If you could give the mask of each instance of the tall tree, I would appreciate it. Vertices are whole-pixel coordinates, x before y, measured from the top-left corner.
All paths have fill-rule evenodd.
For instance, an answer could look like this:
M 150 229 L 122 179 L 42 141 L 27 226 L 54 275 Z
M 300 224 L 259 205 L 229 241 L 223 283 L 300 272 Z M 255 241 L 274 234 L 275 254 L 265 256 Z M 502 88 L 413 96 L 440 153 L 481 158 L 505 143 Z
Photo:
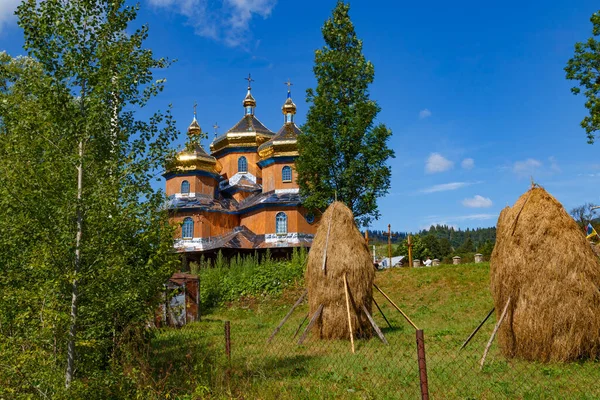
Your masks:
M 575 44 L 575 50 L 574 57 L 569 60 L 565 69 L 567 79 L 578 81 L 578 85 L 571 89 L 572 93 L 576 95 L 580 94 L 583 87 L 586 99 L 585 106 L 589 111 L 589 115 L 585 117 L 581 122 L 581 126 L 585 129 L 590 144 L 594 143 L 596 132 L 600 130 L 600 42 L 596 39 L 600 34 L 600 11 L 593 13 L 590 19 L 592 26 L 592 36 L 585 42 L 579 42 Z
M 314 71 L 317 81 L 316 89 L 307 89 L 307 102 L 311 104 L 307 116 L 306 124 L 302 128 L 304 133 L 298 139 L 300 155 L 297 161 L 298 181 L 305 205 L 310 208 L 323 210 L 336 197 L 350 207 L 359 223 L 366 225 L 374 218 L 379 218 L 377 198 L 387 193 L 390 186 L 391 169 L 386 161 L 395 153 L 387 147 L 387 141 L 392 133 L 385 125 L 374 123 L 380 108 L 376 102 L 370 99 L 368 88 L 374 78 L 374 66 L 362 55 L 362 41 L 358 39 L 349 16 L 349 5 L 340 0 L 321 30 L 326 44 L 322 49 L 316 51 Z
M 590 222 L 591 223 L 596 217 L 595 210 L 596 205 L 592 203 L 586 203 L 582 205 L 574 208 L 570 210 L 570 214 L 575 220 L 579 226 L 584 230 Z
M 153 72 L 168 66 L 168 60 L 155 59 L 151 51 L 143 47 L 148 28 L 131 26 L 136 17 L 137 7 L 125 6 L 125 0 L 25 0 L 17 11 L 29 57 L 13 59 L 4 53 L 0 58 L 0 173 L 0 208 L 10 211 L 10 218 L 0 218 L 0 258 L 6 261 L 0 283 L 10 296 L 0 298 L 0 349 L 12 350 L 12 364 L 31 373 L 37 390 L 51 397 L 56 387 L 56 371 L 66 371 L 63 382 L 70 387 L 76 373 L 89 379 L 97 370 L 107 368 L 127 330 L 144 324 L 152 313 L 163 284 L 175 266 L 171 252 L 172 232 L 164 206 L 164 192 L 153 190 L 152 181 L 172 152 L 169 145 L 177 133 L 170 112 L 152 114 L 148 120 L 136 119 L 136 112 L 146 106 L 149 99 L 162 90 L 163 81 L 153 79 Z M 23 313 L 40 317 L 23 319 Z M 9 304 L 11 297 L 20 301 Z

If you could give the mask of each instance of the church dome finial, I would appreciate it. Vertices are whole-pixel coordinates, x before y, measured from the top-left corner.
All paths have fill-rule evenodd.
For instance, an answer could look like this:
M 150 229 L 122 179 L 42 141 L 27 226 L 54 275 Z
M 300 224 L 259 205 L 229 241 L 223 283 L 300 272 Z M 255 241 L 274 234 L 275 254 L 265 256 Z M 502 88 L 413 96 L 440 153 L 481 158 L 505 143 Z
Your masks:
M 251 93 L 251 84 L 254 80 L 251 78 L 251 74 L 249 74 L 247 78 L 243 78 L 248 81 L 248 91 L 246 96 L 243 101 L 243 105 L 245 110 L 246 115 L 250 115 L 254 114 L 254 109 L 256 106 L 256 101 L 253 97 Z
M 293 121 L 293 115 L 296 114 L 296 106 L 294 102 L 292 101 L 291 96 L 291 86 L 293 85 L 289 79 L 288 80 L 288 81 L 284 83 L 288 86 L 287 97 L 285 102 L 283 106 L 282 107 L 282 113 L 284 114 L 286 123 L 292 123 Z
M 194 116 L 192 121 L 187 130 L 188 140 L 189 138 L 189 144 L 199 143 L 201 138 L 202 130 L 196 118 L 196 113 L 197 103 L 194 103 Z

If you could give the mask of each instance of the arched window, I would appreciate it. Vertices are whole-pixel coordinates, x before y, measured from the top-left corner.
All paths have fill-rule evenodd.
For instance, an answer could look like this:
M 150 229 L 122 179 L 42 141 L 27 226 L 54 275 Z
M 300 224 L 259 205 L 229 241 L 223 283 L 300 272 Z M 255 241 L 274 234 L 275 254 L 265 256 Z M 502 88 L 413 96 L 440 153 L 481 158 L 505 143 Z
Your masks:
M 287 234 L 287 217 L 285 213 L 281 212 L 276 215 L 276 234 Z
M 246 173 L 247 171 L 247 162 L 246 157 L 242 156 L 243 157 L 239 157 L 238 162 L 238 172 L 242 173 Z
M 186 217 L 183 222 L 182 229 L 182 238 L 185 239 L 192 239 L 193 237 L 194 227 L 194 223 L 192 218 L 190 217 Z
M 185 195 L 189 194 L 190 190 L 190 185 L 188 181 L 187 180 L 183 180 L 181 184 L 181 191 L 180 189 L 181 194 L 185 194 Z
M 285 182 L 291 182 L 292 180 L 292 170 L 290 166 L 284 166 L 282 169 L 282 181 Z

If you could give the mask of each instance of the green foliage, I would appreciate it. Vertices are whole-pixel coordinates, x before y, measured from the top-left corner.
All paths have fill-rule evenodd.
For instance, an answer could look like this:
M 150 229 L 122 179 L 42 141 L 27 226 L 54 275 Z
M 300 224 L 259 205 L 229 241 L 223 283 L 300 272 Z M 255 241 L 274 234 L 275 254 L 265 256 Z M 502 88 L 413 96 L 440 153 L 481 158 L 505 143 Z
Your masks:
M 162 285 L 176 266 L 172 251 L 172 232 L 164 206 L 164 194 L 151 188 L 153 179 L 171 153 L 170 144 L 176 132 L 170 112 L 150 114 L 149 120 L 138 120 L 135 115 L 162 87 L 162 82 L 153 80 L 153 72 L 167 66 L 168 62 L 154 59 L 151 51 L 142 47 L 148 29 L 129 27 L 136 17 L 137 7 L 125 7 L 123 1 L 90 1 L 26 0 L 17 11 L 29 57 L 14 58 L 0 52 L 0 206 L 5 212 L 0 220 L 0 258 L 2 262 L 0 309 L 0 396 L 13 397 L 11 393 L 60 399 L 64 390 L 64 376 L 68 341 L 75 344 L 75 370 L 78 377 L 65 398 L 90 398 L 83 392 L 115 384 L 123 378 L 112 373 L 114 357 L 124 345 L 125 333 L 146 323 L 154 311 Z M 77 185 L 79 167 L 83 173 L 82 186 Z M 68 336 L 69 326 L 75 327 L 75 336 Z M 75 237 L 79 230 L 82 234 L 79 244 Z
M 596 11 L 591 17 L 590 20 L 592 24 L 592 36 L 585 42 L 579 42 L 575 44 L 575 52 L 573 57 L 569 60 L 565 69 L 567 79 L 577 81 L 578 86 L 572 87 L 571 92 L 576 95 L 580 94 L 583 87 L 583 93 L 586 98 L 585 106 L 589 111 L 589 115 L 582 120 L 580 125 L 585 129 L 588 139 L 588 143 L 592 144 L 595 140 L 595 134 L 600 128 L 600 70 L 598 66 L 600 63 L 600 42 L 595 37 L 600 36 L 600 11 Z
M 217 257 L 214 268 L 201 268 L 200 273 L 201 286 L 200 291 L 201 308 L 205 309 L 221 305 L 226 302 L 234 301 L 247 296 L 277 295 L 285 288 L 302 281 L 307 257 L 307 250 L 303 248 L 299 250 L 294 249 L 291 260 L 273 260 L 268 252 L 262 258 L 256 254 L 243 257 L 239 255 L 229 260 Z
M 298 181 L 305 205 L 310 208 L 324 210 L 336 197 L 350 208 L 358 222 L 366 226 L 371 219 L 379 217 L 377 198 L 387 193 L 390 186 L 391 169 L 386 163 L 389 158 L 394 156 L 394 152 L 387 147 L 387 141 L 392 133 L 384 124 L 375 124 L 375 119 L 380 109 L 376 102 L 370 99 L 368 89 L 374 78 L 374 66 L 362 55 L 362 42 L 357 37 L 349 15 L 349 5 L 339 0 L 331 16 L 321 28 L 326 46 L 315 52 L 315 65 L 313 69 L 317 80 L 317 88 L 307 90 L 307 102 L 311 104 L 307 116 L 306 124 L 302 127 L 304 134 L 298 137 L 300 155 L 297 161 Z

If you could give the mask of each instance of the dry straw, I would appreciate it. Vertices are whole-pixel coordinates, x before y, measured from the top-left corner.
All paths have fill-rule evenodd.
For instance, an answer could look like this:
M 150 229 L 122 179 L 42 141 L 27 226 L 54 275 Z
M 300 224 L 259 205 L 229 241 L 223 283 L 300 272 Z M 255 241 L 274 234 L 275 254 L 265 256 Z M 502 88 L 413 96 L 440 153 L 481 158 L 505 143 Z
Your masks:
M 510 296 L 511 300 L 506 318 L 499 329 L 498 338 L 501 349 L 506 356 L 541 361 L 569 361 L 584 358 L 597 358 L 600 354 L 600 262 L 593 252 L 582 231 L 557 200 L 541 188 L 533 188 L 518 199 L 513 207 L 505 207 L 498 219 L 496 244 L 491 259 L 491 288 L 498 318 Z
M 372 337 L 372 328 L 366 315 L 362 310 L 363 305 L 371 314 L 373 282 L 375 274 L 370 254 L 364 239 L 355 224 L 353 215 L 350 209 L 340 202 L 334 202 L 324 213 L 309 254 L 305 279 L 307 286 L 310 311 L 311 316 L 323 304 L 323 310 L 314 327 L 314 331 L 321 339 L 349 339 L 348 318 L 344 286 L 344 274 L 347 278 L 350 300 L 352 330 L 355 337 Z M 327 262 L 323 269 L 323 259 Z

